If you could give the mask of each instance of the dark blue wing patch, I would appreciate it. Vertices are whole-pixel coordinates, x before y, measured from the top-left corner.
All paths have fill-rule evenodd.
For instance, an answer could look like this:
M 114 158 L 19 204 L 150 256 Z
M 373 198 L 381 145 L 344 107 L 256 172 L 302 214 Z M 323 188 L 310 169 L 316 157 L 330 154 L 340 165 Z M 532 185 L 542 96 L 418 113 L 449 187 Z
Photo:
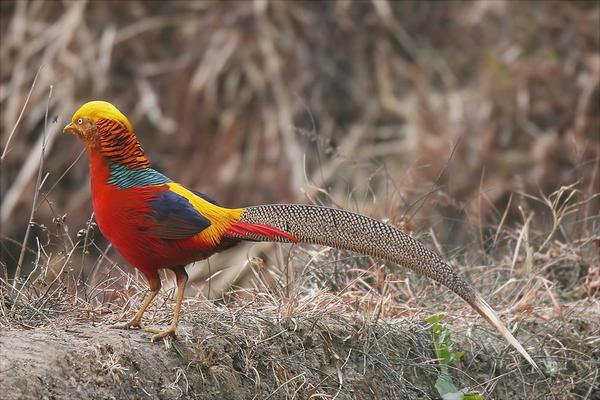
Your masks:
M 168 190 L 161 193 L 154 199 L 149 202 L 149 204 L 154 213 L 152 217 L 156 225 L 150 228 L 149 231 L 156 236 L 163 239 L 186 239 L 194 236 L 210 226 L 211 222 L 194 208 L 190 202 L 184 197 L 174 192 Z

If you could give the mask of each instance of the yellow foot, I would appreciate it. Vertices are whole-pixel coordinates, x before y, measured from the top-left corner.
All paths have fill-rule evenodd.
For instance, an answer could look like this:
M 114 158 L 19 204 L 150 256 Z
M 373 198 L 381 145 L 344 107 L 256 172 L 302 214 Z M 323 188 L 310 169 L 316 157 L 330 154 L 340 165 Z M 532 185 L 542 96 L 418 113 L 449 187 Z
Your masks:
M 133 329 L 144 329 L 144 328 L 139 320 L 131 319 L 133 320 L 123 323 L 117 323 L 109 326 L 109 328 L 114 329 L 126 329 L 124 330 Z
M 151 337 L 151 341 L 154 342 L 162 338 L 164 338 L 168 336 L 177 336 L 177 331 L 175 326 L 171 326 L 166 329 L 162 330 L 154 328 L 143 328 L 143 330 L 147 332 L 153 333 L 155 334 Z

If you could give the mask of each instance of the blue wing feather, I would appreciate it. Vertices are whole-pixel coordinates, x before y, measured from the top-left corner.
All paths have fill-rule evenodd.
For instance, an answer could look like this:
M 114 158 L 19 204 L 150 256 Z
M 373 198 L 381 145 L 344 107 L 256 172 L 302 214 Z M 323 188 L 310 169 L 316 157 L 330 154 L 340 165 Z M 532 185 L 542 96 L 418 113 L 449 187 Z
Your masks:
M 197 211 L 186 198 L 170 190 L 167 190 L 157 195 L 154 199 L 149 202 L 150 207 L 153 211 L 152 218 L 156 225 L 150 228 L 151 233 L 160 238 L 165 239 L 186 239 L 194 236 L 210 226 L 211 224 L 210 220 Z

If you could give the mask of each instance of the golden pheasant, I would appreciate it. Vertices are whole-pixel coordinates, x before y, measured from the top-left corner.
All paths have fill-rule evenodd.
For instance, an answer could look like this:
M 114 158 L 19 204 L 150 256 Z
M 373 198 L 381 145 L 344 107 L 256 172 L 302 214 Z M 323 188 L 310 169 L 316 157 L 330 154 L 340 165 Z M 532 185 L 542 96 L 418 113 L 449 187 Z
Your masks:
M 130 321 L 113 326 L 120 328 L 140 328 L 153 333 L 152 341 L 176 333 L 187 277 L 184 265 L 203 259 L 233 246 L 242 240 L 311 243 L 349 250 L 383 259 L 411 269 L 444 285 L 462 298 L 489 323 L 537 369 L 535 362 L 499 319 L 494 311 L 480 295 L 445 263 L 443 259 L 410 236 L 395 227 L 371 218 L 344 210 L 318 206 L 294 204 L 264 205 L 232 209 L 222 207 L 206 196 L 173 181 L 151 167 L 128 119 L 111 103 L 92 100 L 77 110 L 64 130 L 80 137 L 85 145 L 89 159 L 93 207 L 97 223 L 101 231 L 126 260 L 143 273 L 148 282 L 149 290 L 139 310 Z M 178 285 L 174 315 L 170 326 L 163 330 L 144 328 L 141 322 L 144 313 L 162 286 L 157 270 L 164 268 L 174 271 Z

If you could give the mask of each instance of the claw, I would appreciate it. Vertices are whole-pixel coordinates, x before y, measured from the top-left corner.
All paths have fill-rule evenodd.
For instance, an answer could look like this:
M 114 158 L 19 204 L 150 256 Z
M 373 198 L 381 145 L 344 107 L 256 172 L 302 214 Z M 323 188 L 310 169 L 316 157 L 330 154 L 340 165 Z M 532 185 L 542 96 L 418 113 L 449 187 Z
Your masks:
M 172 336 L 176 337 L 177 333 L 176 326 L 170 326 L 170 327 L 164 330 L 160 330 L 149 328 L 151 329 L 146 329 L 144 330 L 152 333 L 156 333 L 151 337 L 151 341 L 154 342 L 160 339 L 168 336 Z
M 130 321 L 123 323 L 117 323 L 110 326 L 108 328 L 117 329 L 126 329 L 124 330 L 133 329 L 144 329 L 144 328 L 141 322 L 144 313 L 158 292 L 159 288 L 148 292 L 145 298 L 143 303 L 140 308 L 135 315 Z
M 117 323 L 109 326 L 109 328 L 114 329 L 122 329 L 126 330 L 133 329 L 144 329 L 143 324 L 142 326 L 141 321 L 134 319 L 130 320 L 130 321 L 122 323 Z

